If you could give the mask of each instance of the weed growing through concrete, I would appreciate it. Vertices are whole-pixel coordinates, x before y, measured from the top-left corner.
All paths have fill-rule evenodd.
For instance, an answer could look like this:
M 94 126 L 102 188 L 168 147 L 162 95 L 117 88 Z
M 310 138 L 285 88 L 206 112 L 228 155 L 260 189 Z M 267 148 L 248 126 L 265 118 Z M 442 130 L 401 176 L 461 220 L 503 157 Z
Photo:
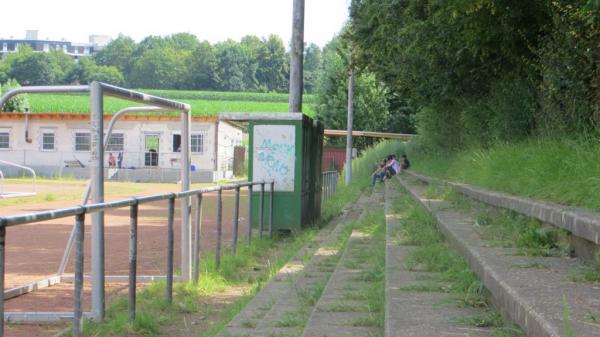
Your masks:
M 411 270 L 429 272 L 419 278 L 422 283 L 403 287 L 399 291 L 414 292 L 441 292 L 450 294 L 449 300 L 458 299 L 458 305 L 466 305 L 484 310 L 481 315 L 470 317 L 459 318 L 456 322 L 467 325 L 492 328 L 492 336 L 521 336 L 522 332 L 512 324 L 504 320 L 499 313 L 491 309 L 489 293 L 463 258 L 445 242 L 443 236 L 439 232 L 434 218 L 423 208 L 417 205 L 410 197 L 406 196 L 396 199 L 395 209 L 402 215 L 402 229 L 400 233 L 400 241 L 407 245 L 415 245 L 405 262 L 407 269 Z

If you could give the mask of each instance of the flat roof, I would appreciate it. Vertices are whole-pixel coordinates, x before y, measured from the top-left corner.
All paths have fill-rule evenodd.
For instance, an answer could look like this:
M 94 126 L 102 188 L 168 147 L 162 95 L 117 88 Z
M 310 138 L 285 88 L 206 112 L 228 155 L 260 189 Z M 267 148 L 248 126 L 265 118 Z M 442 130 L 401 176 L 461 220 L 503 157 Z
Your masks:
M 218 114 L 219 120 L 226 121 L 239 121 L 262 120 L 294 120 L 292 121 L 302 120 L 305 118 L 311 118 L 301 113 L 277 112 L 223 112 Z

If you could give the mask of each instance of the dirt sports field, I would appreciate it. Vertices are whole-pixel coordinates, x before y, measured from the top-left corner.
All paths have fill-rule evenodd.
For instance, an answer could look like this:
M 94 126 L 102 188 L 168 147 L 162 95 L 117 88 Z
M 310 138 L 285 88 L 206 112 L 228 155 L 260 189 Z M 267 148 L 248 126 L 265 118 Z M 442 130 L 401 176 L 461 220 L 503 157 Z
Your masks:
M 56 274 L 65 246 L 74 223 L 73 217 L 7 228 L 6 249 L 6 276 L 5 285 L 7 289 L 36 281 Z M 166 201 L 140 205 L 138 225 L 138 275 L 164 275 L 166 263 Z M 0 199 L 0 216 L 20 214 L 73 206 L 79 204 L 86 182 L 73 180 L 42 180 L 37 183 L 37 195 L 33 197 Z M 124 208 L 105 212 L 106 275 L 128 275 L 128 263 L 129 208 Z M 5 311 L 72 311 L 73 285 L 68 282 L 5 301 Z M 106 201 L 123 199 L 128 197 L 179 191 L 178 184 L 153 184 L 108 182 L 105 187 Z M 216 194 L 205 194 L 203 201 L 202 233 L 201 246 L 203 252 L 214 249 L 216 238 Z M 6 336 L 51 336 L 57 331 L 62 329 L 65 325 L 46 326 L 11 324 L 6 329 Z M 223 192 L 223 241 L 226 246 L 231 243 L 232 231 L 234 192 Z M 85 234 L 85 273 L 90 274 L 91 220 L 87 215 Z M 179 246 L 180 232 L 179 202 L 176 202 L 175 235 L 175 268 L 179 267 L 180 250 Z M 7 180 L 4 185 L 4 191 L 29 191 L 33 188 L 24 180 Z M 240 205 L 240 238 L 244 237 L 247 213 L 247 198 L 243 190 Z M 126 284 L 107 284 L 107 294 L 113 294 L 126 291 Z M 84 310 L 90 311 L 90 282 L 86 278 L 85 287 Z M 73 253 L 65 275 L 73 275 Z M 193 188 L 209 186 L 197 184 Z

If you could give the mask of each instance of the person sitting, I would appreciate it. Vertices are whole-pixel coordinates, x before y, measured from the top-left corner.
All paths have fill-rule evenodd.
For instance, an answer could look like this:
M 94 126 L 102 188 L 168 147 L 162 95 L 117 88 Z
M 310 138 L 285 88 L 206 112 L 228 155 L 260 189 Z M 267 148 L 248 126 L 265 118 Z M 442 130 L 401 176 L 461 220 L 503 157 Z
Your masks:
M 395 175 L 400 171 L 400 167 L 398 162 L 396 159 L 395 155 L 389 155 L 387 159 L 386 169 L 386 173 L 385 175 L 388 179 Z
M 406 169 L 410 168 L 410 162 L 405 154 L 404 154 L 400 157 L 402 157 L 400 164 L 401 169 Z
M 382 182 L 386 174 L 386 160 L 384 159 L 377 169 L 372 173 L 372 185 L 373 187 L 376 183 L 378 179 L 379 180 Z

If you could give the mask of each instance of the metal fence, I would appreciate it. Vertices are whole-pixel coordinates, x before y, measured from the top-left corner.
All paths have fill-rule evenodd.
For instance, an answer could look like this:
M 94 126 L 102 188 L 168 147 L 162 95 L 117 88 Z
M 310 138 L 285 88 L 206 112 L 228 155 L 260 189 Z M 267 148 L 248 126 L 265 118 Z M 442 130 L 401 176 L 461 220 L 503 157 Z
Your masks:
M 173 265 L 174 247 L 174 224 L 175 200 L 190 197 L 194 198 L 195 215 L 194 219 L 193 264 L 193 281 L 197 282 L 199 278 L 200 244 L 200 235 L 202 219 L 202 197 L 204 193 L 217 192 L 217 239 L 215 252 L 216 266 L 220 268 L 222 240 L 222 191 L 235 190 L 235 200 L 233 226 L 232 251 L 234 255 L 238 244 L 238 235 L 240 196 L 240 189 L 247 187 L 250 196 L 253 186 L 260 185 L 261 193 L 261 205 L 263 204 L 265 184 L 270 184 L 269 201 L 270 206 L 268 222 L 268 234 L 272 238 L 273 228 L 273 214 L 274 182 L 261 182 L 241 183 L 180 192 L 160 194 L 109 202 L 100 203 L 6 217 L 0 217 L 0 289 L 4 289 L 5 265 L 5 246 L 8 227 L 61 218 L 75 217 L 75 242 L 76 250 L 74 283 L 73 336 L 82 336 L 83 310 L 84 249 L 84 233 L 85 215 L 89 213 L 95 213 L 108 210 L 129 207 L 130 213 L 128 300 L 128 314 L 130 320 L 134 320 L 136 313 L 136 299 L 138 206 L 142 204 L 164 200 L 168 200 L 167 219 L 167 258 L 165 295 L 168 303 L 172 302 L 174 264 Z M 0 337 L 4 336 L 4 324 L 5 320 L 4 303 L 5 295 L 3 290 L 0 294 Z M 251 225 L 252 213 L 251 197 L 249 197 L 247 243 L 251 244 L 252 229 Z M 264 209 L 260 206 L 259 221 L 259 227 L 261 237 L 263 232 Z
M 336 171 L 323 171 L 322 174 L 322 199 L 323 201 L 328 199 L 336 192 L 338 179 L 339 179 L 339 173 Z

